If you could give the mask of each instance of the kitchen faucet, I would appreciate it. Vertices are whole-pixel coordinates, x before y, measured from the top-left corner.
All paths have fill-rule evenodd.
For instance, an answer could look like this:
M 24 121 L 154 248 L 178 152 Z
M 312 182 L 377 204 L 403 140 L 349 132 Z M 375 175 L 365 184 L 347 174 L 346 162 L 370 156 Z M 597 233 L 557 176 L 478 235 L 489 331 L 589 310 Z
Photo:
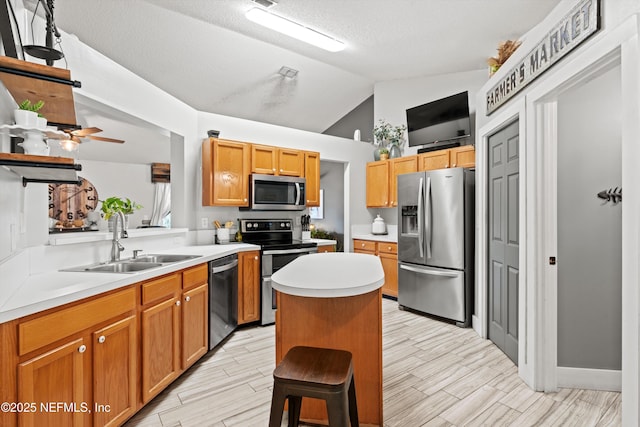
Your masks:
M 125 218 L 123 212 L 117 212 L 115 216 L 113 227 L 113 233 L 111 255 L 111 262 L 120 261 L 120 253 L 125 249 L 120 243 L 118 235 L 118 220 L 120 220 L 121 227 L 121 231 L 120 238 L 127 238 L 128 236 L 127 232 L 125 228 Z

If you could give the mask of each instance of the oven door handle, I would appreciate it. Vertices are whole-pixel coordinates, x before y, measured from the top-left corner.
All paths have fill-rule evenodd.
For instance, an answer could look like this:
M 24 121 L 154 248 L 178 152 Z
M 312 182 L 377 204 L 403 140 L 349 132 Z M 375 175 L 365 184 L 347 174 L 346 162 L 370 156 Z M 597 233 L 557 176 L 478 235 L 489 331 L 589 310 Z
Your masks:
M 225 264 L 221 266 L 217 267 L 212 267 L 211 269 L 211 273 L 214 273 L 212 274 L 223 272 L 231 269 L 238 266 L 238 260 L 234 260 L 234 261 L 228 264 Z
M 306 248 L 292 249 L 270 250 L 262 251 L 263 255 L 279 255 L 284 254 L 307 253 L 315 253 L 318 251 L 317 247 L 315 248 Z

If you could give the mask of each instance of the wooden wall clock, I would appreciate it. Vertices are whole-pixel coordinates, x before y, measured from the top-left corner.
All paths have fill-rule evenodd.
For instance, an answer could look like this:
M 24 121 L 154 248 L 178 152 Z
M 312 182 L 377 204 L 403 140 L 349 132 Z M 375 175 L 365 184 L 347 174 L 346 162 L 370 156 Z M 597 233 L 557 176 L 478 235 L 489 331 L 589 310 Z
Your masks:
M 81 227 L 89 212 L 94 211 L 98 203 L 98 194 L 94 185 L 88 180 L 78 176 L 80 184 L 49 184 L 48 201 L 49 199 L 49 217 L 57 220 L 60 224 L 55 227 Z

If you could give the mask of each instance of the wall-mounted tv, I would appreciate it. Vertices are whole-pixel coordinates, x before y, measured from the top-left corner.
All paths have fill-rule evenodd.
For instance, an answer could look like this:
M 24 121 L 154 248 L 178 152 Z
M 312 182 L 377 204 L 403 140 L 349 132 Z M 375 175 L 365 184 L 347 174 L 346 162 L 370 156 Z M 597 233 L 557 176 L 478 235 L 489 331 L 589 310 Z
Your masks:
M 406 110 L 409 146 L 421 146 L 444 141 L 450 141 L 470 136 L 470 123 L 468 97 L 467 91 L 411 108 Z

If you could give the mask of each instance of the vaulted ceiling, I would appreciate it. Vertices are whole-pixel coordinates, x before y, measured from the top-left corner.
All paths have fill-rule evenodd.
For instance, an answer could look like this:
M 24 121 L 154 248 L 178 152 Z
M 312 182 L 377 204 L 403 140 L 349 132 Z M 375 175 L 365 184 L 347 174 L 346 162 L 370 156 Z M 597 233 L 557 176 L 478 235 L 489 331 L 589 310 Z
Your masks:
M 55 17 L 58 26 L 153 84 L 199 110 L 244 118 L 317 132 L 322 132 L 371 95 L 375 82 L 481 69 L 486 68 L 486 57 L 493 56 L 499 41 L 519 38 L 545 17 L 560 0 L 278 0 L 270 11 L 343 41 L 347 48 L 338 53 L 330 53 L 259 26 L 245 18 L 245 11 L 258 6 L 250 0 L 60 0 L 55 5 Z M 277 74 L 282 65 L 299 70 L 298 78 L 290 79 Z

